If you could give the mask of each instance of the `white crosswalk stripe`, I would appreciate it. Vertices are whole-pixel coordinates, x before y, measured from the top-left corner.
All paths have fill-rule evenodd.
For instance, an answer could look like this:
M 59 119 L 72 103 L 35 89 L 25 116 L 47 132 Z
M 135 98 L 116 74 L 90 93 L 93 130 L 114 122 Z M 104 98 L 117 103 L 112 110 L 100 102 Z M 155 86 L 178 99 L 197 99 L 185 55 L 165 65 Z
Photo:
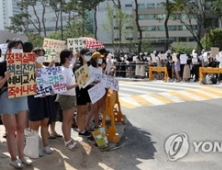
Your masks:
M 185 102 L 200 101 L 206 100 L 217 99 L 222 98 L 222 86 L 214 85 L 209 86 L 201 85 L 197 83 L 181 83 L 183 82 L 177 83 L 172 82 L 166 83 L 161 81 L 143 82 L 126 82 L 120 81 L 120 89 L 119 94 L 122 107 L 131 108 L 135 108 L 143 106 L 155 106 L 168 104 Z

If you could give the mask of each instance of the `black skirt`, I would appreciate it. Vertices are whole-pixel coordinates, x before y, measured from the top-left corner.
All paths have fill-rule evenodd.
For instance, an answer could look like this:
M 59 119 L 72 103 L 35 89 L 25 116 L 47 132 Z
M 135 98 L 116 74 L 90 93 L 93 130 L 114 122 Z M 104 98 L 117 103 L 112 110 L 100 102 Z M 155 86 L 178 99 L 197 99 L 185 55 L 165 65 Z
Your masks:
M 55 119 L 56 115 L 56 109 L 55 111 L 54 101 L 52 96 L 47 96 L 43 98 L 34 98 L 34 96 L 28 96 L 28 100 L 29 114 L 29 120 L 32 121 L 40 121 L 46 118 L 53 119 Z

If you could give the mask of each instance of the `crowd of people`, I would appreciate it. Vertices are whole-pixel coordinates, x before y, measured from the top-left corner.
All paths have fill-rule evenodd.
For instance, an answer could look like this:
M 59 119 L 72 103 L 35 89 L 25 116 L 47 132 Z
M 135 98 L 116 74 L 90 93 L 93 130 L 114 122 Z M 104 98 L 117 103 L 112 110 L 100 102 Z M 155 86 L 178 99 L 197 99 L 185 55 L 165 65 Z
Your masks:
M 169 76 L 168 80 L 171 81 L 177 81 L 175 82 L 184 81 L 188 82 L 191 80 L 195 82 L 199 81 L 199 67 L 207 67 L 220 68 L 222 67 L 222 63 L 216 60 L 216 57 L 212 57 L 210 52 L 203 52 L 199 54 L 195 53 L 190 54 L 186 54 L 187 58 L 185 63 L 181 63 L 181 56 L 185 54 L 181 53 L 176 54 L 175 58 L 173 58 L 173 53 L 169 50 L 165 53 L 161 54 L 161 52 L 154 51 L 154 52 L 149 54 L 147 53 L 141 53 L 137 55 L 135 54 L 122 54 L 118 57 L 114 57 L 113 62 L 115 66 L 116 70 L 116 77 L 144 78 L 149 77 L 149 67 L 167 67 L 168 75 Z M 156 73 L 155 76 L 157 80 L 162 80 L 164 76 L 160 73 Z M 221 75 L 214 75 L 218 81 L 221 81 Z M 165 57 L 161 58 L 160 55 L 165 55 Z M 206 55 L 206 59 L 204 59 L 203 55 Z
M 64 137 L 64 145 L 71 151 L 75 150 L 78 146 L 78 142 L 71 137 L 71 130 L 73 126 L 78 126 L 79 136 L 84 137 L 91 137 L 91 131 L 100 127 L 100 114 L 104 111 L 106 94 L 98 101 L 92 105 L 88 92 L 88 90 L 100 82 L 96 81 L 91 83 L 86 87 L 80 89 L 76 81 L 75 71 L 82 66 L 86 64 L 88 67 L 92 66 L 99 73 L 113 75 L 113 68 L 111 64 L 111 58 L 108 51 L 104 48 L 98 50 L 92 53 L 89 49 L 83 48 L 79 53 L 73 54 L 73 52 L 69 50 L 63 50 L 60 54 L 60 63 L 56 63 L 53 61 L 50 63 L 45 63 L 45 51 L 41 48 L 33 48 L 33 44 L 30 42 L 23 42 L 15 39 L 8 41 L 8 46 L 6 54 L 9 53 L 13 53 L 13 49 L 21 49 L 25 53 L 33 52 L 35 54 L 36 60 L 35 64 L 37 69 L 41 68 L 61 66 L 67 91 L 56 95 L 52 93 L 50 96 L 43 95 L 37 99 L 33 96 L 14 98 L 8 98 L 8 85 L 7 81 L 11 75 L 9 70 L 7 70 L 7 62 L 5 58 L 0 64 L 0 115 L 5 128 L 8 151 L 11 158 L 10 165 L 16 168 L 22 168 L 23 166 L 32 164 L 32 160 L 28 157 L 24 155 L 24 145 L 25 137 L 24 132 L 28 129 L 38 132 L 40 129 L 42 140 L 42 146 L 44 147 L 39 149 L 39 157 L 44 153 L 49 154 L 53 153 L 53 150 L 50 146 L 48 139 L 54 139 L 58 137 Z M 62 136 L 55 131 L 55 125 L 56 121 L 62 121 Z M 94 122 L 94 127 L 90 126 L 92 121 Z

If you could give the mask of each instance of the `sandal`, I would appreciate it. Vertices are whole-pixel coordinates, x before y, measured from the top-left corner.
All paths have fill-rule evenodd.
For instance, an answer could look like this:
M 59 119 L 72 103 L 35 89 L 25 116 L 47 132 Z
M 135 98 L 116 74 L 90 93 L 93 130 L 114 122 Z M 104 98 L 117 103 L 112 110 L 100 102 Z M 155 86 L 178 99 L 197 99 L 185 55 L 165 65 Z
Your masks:
M 56 136 L 55 136 L 51 134 L 50 134 L 48 138 L 49 139 L 56 139 Z
M 78 149 L 78 145 L 77 142 L 76 142 L 72 139 L 68 140 L 70 141 L 65 142 L 65 145 L 69 150 L 74 151 L 77 147 Z
M 22 169 L 23 168 L 23 164 L 22 164 L 21 160 L 14 160 L 16 161 L 12 161 L 11 160 L 10 165 L 17 169 Z

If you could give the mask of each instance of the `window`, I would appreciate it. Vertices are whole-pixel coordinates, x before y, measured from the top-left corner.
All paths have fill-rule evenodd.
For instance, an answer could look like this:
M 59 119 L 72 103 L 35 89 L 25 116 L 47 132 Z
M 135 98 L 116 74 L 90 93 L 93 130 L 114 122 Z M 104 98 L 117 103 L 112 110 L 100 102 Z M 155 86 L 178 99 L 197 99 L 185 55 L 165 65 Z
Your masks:
M 189 37 L 189 42 L 194 42 L 195 41 L 194 37 Z
M 134 28 L 131 26 L 126 26 L 126 29 L 128 29 L 132 30 Z
M 179 42 L 186 42 L 187 40 L 187 38 L 185 37 L 179 37 Z
M 180 31 L 186 31 L 187 30 L 186 26 L 182 25 L 180 25 L 179 28 Z
M 138 4 L 138 9 L 145 9 L 145 4 Z
M 168 30 L 171 31 L 176 31 L 177 30 L 177 26 L 168 26 Z
M 182 19 L 187 19 L 187 15 L 185 14 L 179 14 L 179 18 Z
M 155 31 L 156 29 L 156 27 L 154 26 L 148 26 L 148 31 Z
M 118 30 L 119 28 L 118 27 L 114 27 L 114 30 Z
M 114 41 L 119 41 L 119 38 L 114 38 Z
M 176 41 L 176 37 L 169 37 L 169 41 L 171 42 L 175 42 Z
M 148 14 L 147 17 L 148 15 L 148 20 L 155 20 L 155 15 L 153 14 Z
M 127 37 L 126 40 L 132 41 L 134 39 L 131 37 Z
M 154 9 L 155 8 L 155 4 L 153 3 L 148 3 L 147 5 L 147 9 Z
M 125 10 L 132 10 L 132 4 L 125 4 Z
M 157 26 L 157 30 L 160 31 L 165 31 L 165 27 L 163 26 Z
M 139 20 L 145 20 L 146 19 L 146 15 L 142 14 L 139 14 L 138 17 Z
M 197 14 L 188 14 L 188 18 L 191 19 L 196 19 L 197 18 Z
M 140 28 L 142 31 L 146 31 L 146 26 L 140 26 Z
M 157 14 L 156 20 L 157 18 L 157 20 L 161 20 L 165 19 L 166 15 L 164 14 Z
M 164 5 L 164 3 L 157 3 L 157 8 L 165 8 Z

